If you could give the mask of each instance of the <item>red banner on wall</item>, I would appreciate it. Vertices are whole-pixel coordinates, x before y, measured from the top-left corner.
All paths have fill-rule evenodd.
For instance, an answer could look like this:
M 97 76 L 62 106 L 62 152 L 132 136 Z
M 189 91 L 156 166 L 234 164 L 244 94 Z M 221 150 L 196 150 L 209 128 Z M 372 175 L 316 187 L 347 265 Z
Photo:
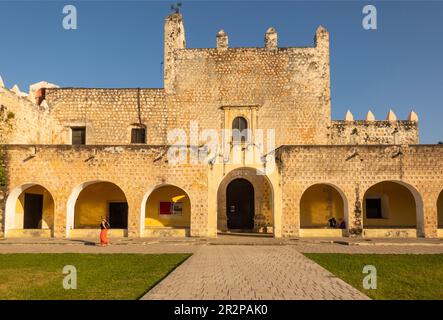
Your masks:
M 172 214 L 172 202 L 160 202 L 160 215 L 168 215 Z

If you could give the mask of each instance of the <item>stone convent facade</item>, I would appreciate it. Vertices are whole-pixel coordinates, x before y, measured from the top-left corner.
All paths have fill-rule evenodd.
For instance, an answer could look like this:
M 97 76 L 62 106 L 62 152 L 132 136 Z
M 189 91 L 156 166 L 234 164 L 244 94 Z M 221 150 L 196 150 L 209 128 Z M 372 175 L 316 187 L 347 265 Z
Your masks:
M 323 26 L 316 29 L 313 47 L 279 47 L 275 28 L 266 30 L 264 47 L 254 48 L 230 48 L 227 33 L 222 30 L 216 34 L 216 48 L 195 49 L 187 48 L 183 18 L 179 12 L 166 17 L 164 29 L 164 88 L 95 89 L 91 88 L 62 88 L 46 82 L 35 83 L 26 94 L 16 86 L 8 90 L 0 80 L 0 237 L 39 237 L 74 238 L 97 237 L 100 220 L 107 217 L 111 224 L 111 236 L 145 237 L 176 236 L 216 237 L 220 232 L 255 232 L 281 237 L 351 236 L 356 237 L 443 237 L 443 145 L 418 145 L 418 117 L 412 110 L 406 120 L 399 120 L 391 110 L 385 120 L 377 120 L 369 110 L 365 120 L 355 120 L 349 111 L 343 120 L 331 120 L 329 34 Z

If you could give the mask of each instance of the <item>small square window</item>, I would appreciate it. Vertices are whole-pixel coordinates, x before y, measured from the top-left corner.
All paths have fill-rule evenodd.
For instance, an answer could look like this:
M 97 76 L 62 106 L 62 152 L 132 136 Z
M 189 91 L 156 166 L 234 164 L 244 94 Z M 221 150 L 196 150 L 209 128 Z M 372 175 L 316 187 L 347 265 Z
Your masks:
M 86 143 L 86 128 L 84 127 L 74 127 L 76 128 L 71 128 L 72 132 L 72 145 L 85 145 Z
M 378 198 L 373 198 L 375 199 L 366 199 L 366 218 L 371 219 L 379 219 L 383 218 L 382 213 L 382 199 Z
M 146 129 L 144 128 L 132 128 L 131 131 L 131 143 L 134 144 L 142 144 L 146 143 Z

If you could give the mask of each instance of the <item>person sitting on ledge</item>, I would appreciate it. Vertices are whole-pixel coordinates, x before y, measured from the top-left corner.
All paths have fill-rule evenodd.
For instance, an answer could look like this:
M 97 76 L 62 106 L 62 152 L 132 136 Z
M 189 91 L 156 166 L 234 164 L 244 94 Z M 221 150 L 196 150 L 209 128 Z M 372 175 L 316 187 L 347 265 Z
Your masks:
M 335 218 L 333 217 L 329 219 L 328 222 L 328 227 L 332 228 L 336 228 L 337 222 Z
M 346 223 L 344 219 L 340 218 L 339 219 L 336 225 L 337 228 L 344 229 L 346 228 Z

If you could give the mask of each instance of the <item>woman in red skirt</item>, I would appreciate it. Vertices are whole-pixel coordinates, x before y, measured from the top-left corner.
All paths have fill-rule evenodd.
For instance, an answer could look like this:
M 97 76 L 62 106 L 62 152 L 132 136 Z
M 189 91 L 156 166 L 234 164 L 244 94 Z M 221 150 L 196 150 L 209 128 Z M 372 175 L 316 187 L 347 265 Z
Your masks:
M 103 246 L 107 246 L 109 243 L 107 236 L 107 232 L 110 227 L 110 226 L 106 219 L 102 219 L 101 225 L 100 241 L 100 245 Z

